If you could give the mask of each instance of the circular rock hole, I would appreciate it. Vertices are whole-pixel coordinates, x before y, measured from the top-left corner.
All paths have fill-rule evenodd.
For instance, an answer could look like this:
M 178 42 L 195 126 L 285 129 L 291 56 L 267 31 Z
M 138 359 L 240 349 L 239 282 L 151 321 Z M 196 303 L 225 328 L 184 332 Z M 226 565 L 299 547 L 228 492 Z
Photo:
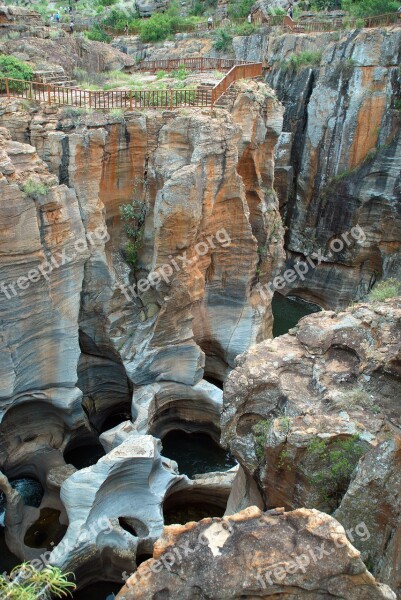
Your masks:
M 99 459 L 106 455 L 105 450 L 98 440 L 95 437 L 83 436 L 71 441 L 67 446 L 64 452 L 64 458 L 66 463 L 72 465 L 79 470 L 93 465 L 97 463 Z
M 44 490 L 41 484 L 35 479 L 26 477 L 27 478 L 21 478 L 10 480 L 10 484 L 12 488 L 16 490 L 21 496 L 24 502 L 24 504 L 30 506 L 38 508 L 42 501 L 44 494 Z
M 131 420 L 131 415 L 130 410 L 121 410 L 121 409 L 106 417 L 102 424 L 100 429 L 100 433 L 103 433 L 109 430 L 126 421 Z
M 138 519 L 129 517 L 119 517 L 118 521 L 121 527 L 126 531 L 132 535 L 136 537 L 147 537 L 149 534 L 149 530 L 146 524 Z
M 142 553 L 136 555 L 136 564 L 138 568 L 143 562 L 144 562 L 154 557 L 153 556 L 151 553 Z
M 61 512 L 55 509 L 46 507 L 40 510 L 40 518 L 27 529 L 24 539 L 24 544 L 29 547 L 37 549 L 44 548 L 51 550 L 62 540 L 67 530 L 67 526 L 60 523 L 59 518 Z
M 192 477 L 196 474 L 200 474 L 218 471 L 225 471 L 235 466 L 236 462 L 232 455 L 216 443 L 211 436 L 206 433 L 198 432 L 188 433 L 181 430 L 174 430 L 169 432 L 163 437 L 162 442 L 163 447 L 162 454 L 167 457 L 177 462 L 180 473 Z
M 227 498 L 214 498 L 211 494 L 207 497 L 203 494 L 189 490 L 181 490 L 169 495 L 165 500 L 163 506 L 164 521 L 165 525 L 180 524 L 185 524 L 191 521 L 198 521 L 204 518 L 213 517 L 222 517 L 225 511 L 227 502 Z

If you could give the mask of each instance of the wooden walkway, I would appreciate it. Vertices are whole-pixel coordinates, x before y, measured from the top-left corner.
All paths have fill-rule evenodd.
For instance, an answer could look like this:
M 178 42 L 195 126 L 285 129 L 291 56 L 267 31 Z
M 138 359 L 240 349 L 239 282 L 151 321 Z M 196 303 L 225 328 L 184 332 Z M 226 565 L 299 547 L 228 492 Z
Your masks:
M 117 109 L 128 110 L 155 108 L 171 110 L 188 107 L 212 108 L 221 96 L 225 93 L 232 83 L 241 79 L 257 78 L 262 76 L 262 63 L 250 63 L 242 62 L 238 64 L 229 60 L 200 57 L 198 58 L 165 60 L 161 61 L 145 61 L 138 66 L 137 70 L 154 72 L 162 69 L 169 71 L 176 69 L 181 66 L 198 71 L 203 70 L 228 70 L 222 79 L 213 87 L 200 86 L 196 89 L 141 90 L 97 91 L 84 90 L 76 87 L 68 87 L 15 79 L 0 77 L 0 90 L 3 97 L 11 97 L 42 102 L 54 106 L 69 106 L 81 109 L 113 110 Z

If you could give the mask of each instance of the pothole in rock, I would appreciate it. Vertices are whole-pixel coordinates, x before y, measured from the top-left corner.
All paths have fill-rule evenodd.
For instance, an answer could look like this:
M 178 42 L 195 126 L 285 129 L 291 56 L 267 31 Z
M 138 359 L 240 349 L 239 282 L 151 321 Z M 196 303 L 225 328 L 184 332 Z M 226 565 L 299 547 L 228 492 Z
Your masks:
M 10 480 L 11 487 L 17 491 L 21 496 L 25 505 L 31 506 L 36 508 L 40 506 L 44 495 L 44 491 L 42 485 L 37 481 L 31 478 L 22 478 L 20 479 Z M 5 494 L 0 491 L 0 527 L 4 527 L 5 523 L 6 499 Z
M 123 581 L 120 583 L 115 583 L 104 581 L 88 585 L 80 590 L 76 591 L 73 595 L 73 600 L 114 600 L 115 596 L 121 589 L 123 585 Z
M 25 505 L 35 507 L 39 507 L 42 501 L 44 495 L 44 491 L 42 486 L 37 480 L 30 478 L 22 478 L 18 479 L 10 480 L 10 484 L 12 488 L 16 490 L 21 496 L 23 500 Z M 0 501 L 0 513 L 1 511 L 1 499 Z
M 131 420 L 131 414 L 129 410 L 121 410 L 109 415 L 102 424 L 100 429 L 100 433 L 103 433 L 112 429 L 123 422 Z
M 185 524 L 191 521 L 198 521 L 204 518 L 213 517 L 222 517 L 225 513 L 227 498 L 214 498 L 213 495 L 206 497 L 198 492 L 189 490 L 181 490 L 169 495 L 165 500 L 163 504 L 164 525 L 181 524 Z
M 191 478 L 195 475 L 213 472 L 226 471 L 236 465 L 236 461 L 231 454 L 219 446 L 208 434 L 200 432 L 187 433 L 181 430 L 172 430 L 165 435 L 162 440 L 163 449 L 162 454 L 167 457 L 177 462 L 180 474 L 184 474 Z
M 139 520 L 134 518 L 128 517 L 119 517 L 118 521 L 120 526 L 126 531 L 132 535 L 136 537 L 141 537 L 141 538 L 149 536 L 149 530 L 146 524 Z
M 64 459 L 66 463 L 72 465 L 79 470 L 96 464 L 100 458 L 106 455 L 104 448 L 96 438 L 91 439 L 85 436 L 83 438 L 74 440 L 68 444 L 64 452 Z
M 301 318 L 310 314 L 321 311 L 321 309 L 318 305 L 311 303 L 294 296 L 286 297 L 279 293 L 275 293 L 272 300 L 272 311 L 274 320 L 273 327 L 273 337 L 277 337 L 286 334 L 291 328 L 295 327 Z
M 62 540 L 67 530 L 67 526 L 60 523 L 59 519 L 60 511 L 55 509 L 46 507 L 46 508 L 41 509 L 39 519 L 29 527 L 25 534 L 24 541 L 25 545 L 31 548 L 39 549 L 44 548 L 51 550 Z

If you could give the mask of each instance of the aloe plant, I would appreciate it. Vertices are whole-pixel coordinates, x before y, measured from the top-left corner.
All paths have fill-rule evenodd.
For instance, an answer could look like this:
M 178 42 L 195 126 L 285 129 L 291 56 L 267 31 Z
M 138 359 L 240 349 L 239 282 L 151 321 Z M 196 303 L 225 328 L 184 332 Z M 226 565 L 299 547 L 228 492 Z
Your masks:
M 75 583 L 68 579 L 74 577 L 73 573 L 64 573 L 58 568 L 49 565 L 40 570 L 36 570 L 30 563 L 23 563 L 13 569 L 8 577 L 0 573 L 0 597 L 4 600 L 49 600 L 52 598 L 60 598 L 71 596 L 76 587 Z

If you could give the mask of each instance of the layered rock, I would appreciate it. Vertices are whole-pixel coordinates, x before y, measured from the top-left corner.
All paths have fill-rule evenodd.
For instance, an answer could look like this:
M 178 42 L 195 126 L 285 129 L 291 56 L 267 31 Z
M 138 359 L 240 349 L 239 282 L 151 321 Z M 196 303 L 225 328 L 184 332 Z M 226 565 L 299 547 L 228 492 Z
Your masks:
M 135 476 L 141 450 L 134 450 L 146 432 L 161 436 L 178 424 L 186 430 L 204 430 L 218 441 L 221 389 L 201 379 L 205 376 L 223 379 L 238 353 L 271 332 L 271 308 L 256 287 L 257 281 L 267 282 L 282 261 L 282 231 L 277 228 L 278 204 L 273 191 L 273 149 L 281 127 L 281 108 L 265 85 L 251 82 L 239 96 L 231 114 L 226 111 L 155 112 L 108 115 L 48 107 L 34 108 L 13 100 L 2 102 L 0 122 L 8 125 L 16 142 L 4 131 L 1 157 L 4 223 L 1 249 L 6 287 L 46 261 L 54 267 L 17 293 L 2 294 L 3 347 L 2 376 L 1 468 L 8 477 L 33 477 L 46 491 L 39 507 L 21 507 L 17 496 L 11 500 L 19 516 L 13 527 L 6 514 L 7 543 L 20 559 L 34 558 L 58 543 L 68 526 L 65 542 L 80 541 L 52 562 L 77 571 L 79 583 L 95 579 L 93 563 L 100 560 L 112 580 L 124 569 L 135 567 L 135 519 L 141 521 L 142 504 L 153 506 L 143 551 L 147 553 L 162 527 L 161 505 L 168 488 L 170 505 L 181 490 L 199 504 L 212 495 L 219 514 L 223 515 L 234 473 L 223 481 L 209 477 L 169 488 L 177 479 L 170 462 L 149 451 L 147 475 L 137 484 L 146 499 L 135 502 L 122 483 L 105 499 L 110 482 Z M 137 202 L 146 207 L 142 241 L 137 258 L 129 263 L 128 240 L 119 209 Z M 90 525 L 101 515 L 113 520 L 111 537 L 93 534 Z M 115 421 L 129 419 L 132 391 L 138 402 L 131 407 L 134 422 L 108 434 Z M 93 465 L 75 472 L 72 461 L 78 470 L 87 451 Z M 131 506 L 127 514 L 117 514 L 130 495 Z M 102 430 L 106 457 L 97 436 Z M 156 282 L 146 278 L 160 274 Z M 149 496 L 154 489 L 158 502 Z
M 133 59 L 117 49 L 103 43 L 91 41 L 82 36 L 67 36 L 54 39 L 34 37 L 25 37 L 21 39 L 14 39 L 1 41 L 0 50 L 2 54 L 13 55 L 30 64 L 35 70 L 52 70 L 59 71 L 61 66 L 72 79 L 76 68 L 84 69 L 89 73 L 100 73 L 105 71 L 120 70 L 134 65 Z
M 198 523 L 189 523 L 183 526 L 166 527 L 161 538 L 155 546 L 153 558 L 143 563 L 117 596 L 118 600 L 149 600 L 160 597 L 187 600 L 198 598 L 215 598 L 231 600 L 243 598 L 306 598 L 316 600 L 336 594 L 345 599 L 395 599 L 395 595 L 386 585 L 378 584 L 362 562 L 359 552 L 350 544 L 341 525 L 329 516 L 314 510 L 301 509 L 291 512 L 272 511 L 264 513 L 254 507 L 235 515 L 221 519 L 205 519 Z
M 66 572 L 72 570 L 83 584 L 87 581 L 96 580 L 99 574 L 99 561 L 102 565 L 102 574 L 106 579 L 120 581 L 122 571 L 128 567 L 134 568 L 137 555 L 150 551 L 163 529 L 162 503 L 169 488 L 184 478 L 177 476 L 168 460 L 160 456 L 161 443 L 150 436 L 133 435 L 128 435 L 121 445 L 118 439 L 113 449 L 95 465 L 77 472 L 65 480 L 61 488 L 61 499 L 66 508 L 69 520 L 69 527 L 62 541 L 49 557 L 51 564 L 57 565 Z
M 399 365 L 401 342 L 401 305 L 398 298 L 382 303 L 356 305 L 344 313 L 322 312 L 306 317 L 287 335 L 257 345 L 237 359 L 237 366 L 226 381 L 222 422 L 222 439 L 239 461 L 247 476 L 249 504 L 251 487 L 256 481 L 268 508 L 283 506 L 289 509 L 305 506 L 335 513 L 345 527 L 354 527 L 363 520 L 371 532 L 363 547 L 364 555 L 376 576 L 398 589 L 399 577 L 396 565 L 399 513 L 398 502 L 393 503 L 390 499 L 399 486 L 397 471 L 399 413 L 397 400 L 401 384 Z
M 399 187 L 400 183 L 400 116 L 397 107 L 400 91 L 399 58 L 401 35 L 399 28 L 389 29 L 360 30 L 342 34 L 330 33 L 307 35 L 289 34 L 269 37 L 268 48 L 262 35 L 235 39 L 234 46 L 237 58 L 267 60 L 272 67 L 267 76 L 267 80 L 285 106 L 283 134 L 277 151 L 278 165 L 278 189 L 282 210 L 288 230 L 286 245 L 288 258 L 286 267 L 293 266 L 294 261 L 319 251 L 324 257 L 319 265 L 285 288 L 286 293 L 291 291 L 326 308 L 339 308 L 347 306 L 351 300 L 362 298 L 378 278 L 400 275 L 399 241 L 400 237 Z M 365 233 L 364 243 L 358 246 L 334 242 L 341 233 L 347 233 L 358 223 Z M 288 61 L 293 58 L 301 63 L 296 70 Z M 312 66 L 302 66 L 302 59 L 312 62 Z

